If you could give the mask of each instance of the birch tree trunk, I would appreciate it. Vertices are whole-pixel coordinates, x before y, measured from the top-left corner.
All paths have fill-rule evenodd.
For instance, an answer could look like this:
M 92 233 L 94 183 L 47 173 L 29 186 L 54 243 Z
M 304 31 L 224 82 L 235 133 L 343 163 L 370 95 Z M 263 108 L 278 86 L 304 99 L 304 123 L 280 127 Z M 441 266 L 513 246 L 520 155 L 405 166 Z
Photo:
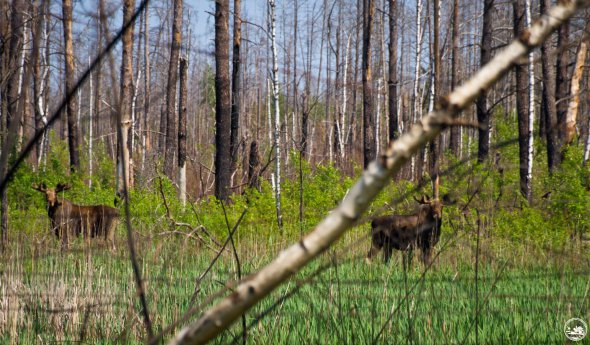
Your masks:
M 420 69 L 422 48 L 422 28 L 421 24 L 422 10 L 422 0 L 416 0 L 416 35 L 415 39 L 416 44 L 415 49 L 415 64 L 412 101 L 413 99 L 413 118 L 412 123 L 414 123 L 422 117 L 421 99 L 419 96 Z M 416 178 L 416 163 L 415 165 L 416 158 L 412 157 L 411 164 L 411 177 Z
M 528 153 L 527 166 L 527 175 L 526 179 L 528 182 L 528 196 L 529 202 L 532 202 L 532 172 L 533 168 L 534 140 L 533 133 L 535 114 L 535 85 L 534 62 L 534 55 L 531 51 L 528 56 L 529 60 L 528 70 L 529 74 L 529 110 L 527 135 L 528 139 L 527 148 Z M 531 9 L 531 0 L 525 0 L 526 22 L 526 26 L 529 30 L 532 22 Z
M 272 68 L 272 98 L 274 110 L 274 133 L 275 163 L 275 198 L 277 217 L 277 223 L 280 229 L 282 227 L 281 196 L 281 152 L 280 129 L 280 116 L 279 93 L 278 60 L 276 42 L 276 35 L 275 22 L 276 24 L 275 9 L 276 4 L 274 0 L 269 0 L 268 3 L 269 32 L 271 37 Z
M 532 196 L 531 185 L 528 173 L 529 161 L 529 100 L 528 87 L 530 87 L 526 65 L 518 64 L 515 68 L 516 90 L 516 107 L 518 118 L 518 124 L 519 158 L 520 164 L 519 168 L 520 176 L 520 190 L 522 195 L 530 202 L 532 202 Z M 520 37 L 525 32 L 526 28 L 525 21 L 526 21 L 525 10 L 525 0 L 515 0 L 513 3 L 514 29 L 514 37 Z
M 178 161 L 179 175 L 178 179 L 179 191 L 179 197 L 183 206 L 186 206 L 186 160 L 187 152 L 186 148 L 187 130 L 187 78 L 188 62 L 186 58 L 180 58 L 180 85 L 178 115 Z

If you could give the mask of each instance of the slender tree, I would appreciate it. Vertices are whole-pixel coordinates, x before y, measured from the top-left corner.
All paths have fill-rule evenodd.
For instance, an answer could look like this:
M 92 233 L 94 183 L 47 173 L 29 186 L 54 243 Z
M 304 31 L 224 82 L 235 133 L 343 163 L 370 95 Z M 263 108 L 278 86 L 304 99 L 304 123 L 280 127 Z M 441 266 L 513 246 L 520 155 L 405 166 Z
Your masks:
M 117 194 L 122 198 L 125 186 L 130 187 L 130 156 L 129 133 L 131 126 L 131 91 L 133 79 L 133 58 L 132 54 L 133 50 L 133 26 L 123 34 L 122 41 L 123 48 L 122 51 L 120 89 L 120 110 L 118 114 L 119 125 L 120 127 L 117 144 L 118 148 L 117 161 L 117 171 L 118 175 L 117 184 Z M 131 20 L 135 6 L 135 0 L 124 0 L 123 7 L 123 26 Z
M 515 68 L 516 90 L 516 107 L 518 119 L 518 130 L 520 166 L 520 190 L 523 196 L 530 202 L 532 201 L 532 193 L 531 182 L 528 174 L 529 158 L 528 150 L 529 134 L 529 97 L 528 90 L 529 84 L 527 66 L 519 63 Z M 525 20 L 525 0 L 515 0 L 513 3 L 514 33 L 515 37 L 520 37 L 526 29 Z
M 235 171 L 238 158 L 238 136 L 240 115 L 241 97 L 240 91 L 241 86 L 240 77 L 241 70 L 240 66 L 241 62 L 240 54 L 241 36 L 241 25 L 242 21 L 241 16 L 241 0 L 234 0 L 234 5 L 233 40 L 232 71 L 232 83 L 231 106 L 230 144 L 231 160 L 231 174 Z
M 398 114 L 397 110 L 398 106 L 398 92 L 397 88 L 398 84 L 397 76 L 398 30 L 397 17 L 398 19 L 397 0 L 389 0 L 389 41 L 388 50 L 389 54 L 388 75 L 389 78 L 388 83 L 389 99 L 388 97 L 389 107 L 389 141 L 396 140 L 399 135 L 398 118 Z
M 459 42 L 459 24 L 460 12 L 459 0 L 453 0 L 452 30 L 452 51 L 451 74 L 451 87 L 454 88 L 459 84 L 459 61 L 460 57 Z M 459 126 L 453 126 L 450 130 L 450 147 L 452 154 L 456 157 L 460 157 L 461 153 L 461 144 L 462 128 Z
M 62 17 L 64 41 L 65 52 L 65 78 L 66 94 L 69 94 L 75 85 L 76 71 L 74 57 L 72 31 L 72 0 L 63 0 L 62 5 Z M 76 117 L 78 105 L 75 97 L 71 97 L 67 105 L 67 118 L 68 140 L 70 164 L 71 171 L 77 171 L 80 169 L 79 148 L 79 134 Z
M 177 120 L 176 99 L 178 79 L 178 67 L 182 36 L 183 0 L 174 0 L 174 8 L 170 56 L 166 94 L 166 149 L 164 157 L 165 159 L 165 173 L 172 181 L 174 170 L 174 160 L 177 150 L 178 141 L 177 140 Z
M 489 157 L 490 129 L 490 111 L 488 108 L 488 96 L 487 91 L 483 90 L 476 102 L 477 112 L 477 117 L 480 128 L 478 130 L 478 161 L 482 162 Z M 480 62 L 480 67 L 485 65 L 490 61 L 492 56 L 493 22 L 493 16 L 495 9 L 495 0 L 484 0 L 483 21 L 481 41 Z
M 216 149 L 215 160 L 215 196 L 221 200 L 227 200 L 229 196 L 231 152 L 230 151 L 230 134 L 231 108 L 230 89 L 229 66 L 229 0 L 216 0 L 215 25 L 215 61 L 216 65 L 215 76 L 215 93 L 216 101 L 215 114 L 216 122 L 215 145 Z
M 180 60 L 180 82 L 178 124 L 178 161 L 179 175 L 178 179 L 179 191 L 179 197 L 184 207 L 186 204 L 186 161 L 187 151 L 186 147 L 187 131 L 187 80 L 188 62 L 186 58 L 182 57 Z
M 371 161 L 376 157 L 375 128 L 375 115 L 373 112 L 373 91 L 372 80 L 371 57 L 371 38 L 375 6 L 373 0 L 363 0 L 363 38 L 362 61 L 362 74 L 363 96 L 363 166 L 366 168 Z
M 566 135 L 566 120 L 568 105 L 568 100 L 567 102 L 569 88 L 568 81 L 569 49 L 569 34 L 570 36 L 569 22 L 565 22 L 558 30 L 557 50 L 558 52 L 556 66 L 556 91 L 557 126 L 558 130 L 560 155 L 563 154 L 566 147 L 565 143 Z
M 576 60 L 571 80 L 570 89 L 571 101 L 570 99 L 566 117 L 565 145 L 569 145 L 573 142 L 576 135 L 576 126 L 578 113 L 580 104 L 581 84 L 584 73 L 584 66 L 585 66 L 588 47 L 587 37 L 582 37 L 576 53 Z M 586 35 L 590 32 L 590 20 L 588 20 L 583 31 Z
M 541 58 L 543 79 L 542 98 L 543 115 L 545 119 L 547 146 L 548 168 L 549 172 L 553 173 L 560 164 L 561 157 L 560 150 L 557 116 L 556 101 L 555 97 L 556 93 L 555 89 L 556 85 L 555 62 L 554 51 L 552 43 L 552 34 L 543 43 L 541 47 Z M 545 14 L 551 6 L 551 0 L 540 0 L 541 13 Z
M 280 129 L 280 114 L 279 93 L 278 58 L 276 40 L 276 23 L 275 10 L 276 4 L 274 0 L 269 0 L 268 3 L 268 26 L 269 24 L 268 32 L 270 33 L 272 61 L 272 68 L 271 72 L 272 76 L 272 96 L 274 115 L 274 136 L 273 134 L 275 153 L 275 172 L 274 177 L 275 181 L 274 185 L 275 193 L 275 198 L 277 217 L 277 223 L 280 229 L 282 226 L 281 195 L 281 152 Z

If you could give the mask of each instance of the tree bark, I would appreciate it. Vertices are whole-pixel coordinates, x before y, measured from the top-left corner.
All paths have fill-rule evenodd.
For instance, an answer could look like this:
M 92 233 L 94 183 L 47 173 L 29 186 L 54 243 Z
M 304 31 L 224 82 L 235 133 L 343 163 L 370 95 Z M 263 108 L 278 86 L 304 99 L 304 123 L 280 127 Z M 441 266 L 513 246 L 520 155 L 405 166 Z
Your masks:
M 182 35 L 183 0 L 174 0 L 174 8 L 170 57 L 167 86 L 166 101 L 166 149 L 164 157 L 165 159 L 165 173 L 170 180 L 174 180 L 174 166 L 175 156 L 178 149 L 177 134 L 177 121 L 176 98 L 177 91 L 179 58 L 181 45 Z
M 558 135 L 559 139 L 559 144 L 561 159 L 563 159 L 563 153 L 567 146 L 565 145 L 566 139 L 566 120 L 568 105 L 567 99 L 569 90 L 568 83 L 568 74 L 569 56 L 568 52 L 569 48 L 569 22 L 568 22 L 561 26 L 558 32 L 557 48 L 558 52 L 556 66 L 556 98 L 557 120 Z
M 518 118 L 519 159 L 520 163 L 519 169 L 520 175 L 520 189 L 521 193 L 530 203 L 532 200 L 531 182 L 528 175 L 529 157 L 528 151 L 529 137 L 529 96 L 528 92 L 529 84 L 527 66 L 519 63 L 515 68 L 516 90 L 516 107 Z M 514 0 L 513 5 L 514 29 L 514 36 L 518 38 L 523 34 L 526 29 L 525 20 L 525 0 Z
M 375 133 L 375 115 L 373 112 L 373 92 L 371 62 L 371 38 L 375 6 L 373 0 L 363 0 L 363 40 L 362 63 L 363 106 L 363 167 L 366 168 L 371 161 L 376 158 Z
M 478 162 L 482 162 L 489 158 L 490 128 L 490 115 L 487 100 L 488 96 L 486 91 L 483 91 L 478 99 L 476 104 L 477 108 L 477 117 L 480 128 L 478 130 Z M 480 60 L 480 67 L 485 65 L 491 60 L 492 54 L 493 26 L 493 15 L 495 11 L 495 0 L 484 0 L 483 24 L 482 29 Z
M 183 205 L 186 206 L 186 160 L 187 152 L 186 148 L 187 130 L 187 77 L 188 63 L 186 58 L 180 58 L 180 83 L 178 125 L 178 161 L 179 175 L 178 179 L 179 191 L 179 197 Z
M 453 0 L 452 30 L 452 51 L 451 74 L 451 87 L 454 88 L 459 84 L 459 62 L 460 58 L 459 41 L 459 24 L 460 12 L 459 0 Z M 452 154 L 456 157 L 461 157 L 461 144 L 462 128 L 459 126 L 453 126 L 450 130 L 450 149 Z
M 548 39 L 544 41 L 541 47 L 541 58 L 543 78 L 542 100 L 543 114 L 545 117 L 547 147 L 548 169 L 550 173 L 554 173 L 559 166 L 561 160 L 559 135 L 556 104 L 556 85 L 555 62 L 554 51 L 552 43 L 552 35 Z M 540 9 L 542 14 L 545 14 L 551 6 L 551 0 L 540 0 Z
M 269 20 L 269 30 L 271 42 L 272 64 L 272 98 L 275 118 L 274 121 L 274 135 L 275 161 L 275 184 L 274 188 L 278 227 L 282 228 L 281 192 L 281 152 L 280 129 L 280 113 L 279 94 L 278 59 L 275 29 L 275 8 L 276 4 L 274 0 L 268 0 Z
M 587 37 L 583 37 L 578 47 L 575 64 L 571 81 L 570 91 L 571 99 L 569 103 L 566 119 L 565 138 L 565 145 L 569 145 L 573 142 L 576 135 L 576 125 L 580 101 L 580 96 L 581 90 L 580 85 L 582 80 L 588 47 Z M 583 32 L 586 36 L 590 31 L 590 21 L 588 21 L 585 26 Z
M 75 77 L 76 71 L 74 59 L 72 31 L 72 15 L 73 11 L 72 4 L 72 0 L 63 0 L 62 5 L 62 14 L 65 54 L 65 79 L 66 95 L 68 95 L 74 87 L 76 82 Z M 79 132 L 76 119 L 78 105 L 75 97 L 71 97 L 67 105 L 67 118 L 68 140 L 70 164 L 70 168 L 72 172 L 79 171 L 80 167 L 79 152 Z
M 131 91 L 133 79 L 133 58 L 132 54 L 133 50 L 133 26 L 122 35 L 122 51 L 120 89 L 120 110 L 118 113 L 118 119 L 117 154 L 117 171 L 118 175 L 117 184 L 117 193 L 119 197 L 123 197 L 125 188 L 130 188 L 130 159 L 129 130 L 131 126 Z M 123 25 L 131 20 L 135 6 L 135 0 L 124 0 L 123 7 Z
M 232 83 L 231 106 L 230 145 L 231 161 L 230 174 L 232 174 L 236 169 L 238 158 L 238 148 L 239 144 L 238 140 L 239 124 L 240 116 L 241 96 L 240 92 L 241 90 L 241 65 L 240 51 L 241 39 L 241 0 L 234 0 L 233 46 L 232 65 Z
M 397 87 L 398 83 L 397 76 L 397 53 L 398 47 L 397 43 L 398 39 L 398 28 L 397 19 L 398 15 L 397 6 L 397 0 L 389 0 L 389 43 L 388 48 L 389 56 L 388 73 L 389 81 L 388 79 L 389 105 L 389 141 L 394 141 L 399 135 L 398 118 L 397 107 L 398 109 L 397 98 Z
M 215 81 L 216 109 L 216 125 L 215 144 L 216 148 L 215 161 L 215 196 L 220 200 L 227 200 L 229 196 L 230 176 L 231 178 L 230 165 L 231 161 L 230 142 L 231 101 L 230 96 L 229 57 L 229 29 L 228 25 L 229 9 L 229 0 L 218 0 L 216 3 L 215 22 L 215 60 L 216 64 Z

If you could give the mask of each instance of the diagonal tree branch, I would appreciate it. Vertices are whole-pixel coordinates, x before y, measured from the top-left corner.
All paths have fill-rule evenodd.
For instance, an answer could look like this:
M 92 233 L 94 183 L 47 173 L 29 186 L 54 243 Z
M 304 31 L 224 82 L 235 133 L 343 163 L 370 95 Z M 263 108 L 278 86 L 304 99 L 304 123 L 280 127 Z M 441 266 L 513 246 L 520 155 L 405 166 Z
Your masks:
M 309 262 L 327 249 L 349 229 L 368 207 L 371 202 L 410 157 L 441 132 L 446 123 L 452 122 L 455 117 L 478 97 L 482 91 L 488 89 L 514 66 L 518 60 L 540 45 L 548 35 L 571 17 L 577 10 L 590 5 L 590 0 L 562 1 L 521 36 L 495 57 L 469 80 L 450 94 L 438 107 L 438 109 L 422 119 L 398 140 L 393 142 L 383 156 L 372 162 L 338 207 L 323 220 L 313 231 L 300 241 L 282 252 L 276 259 L 257 273 L 245 278 L 232 294 L 207 311 L 195 322 L 182 329 L 169 344 L 197 344 L 206 343 L 224 330 L 245 312 Z

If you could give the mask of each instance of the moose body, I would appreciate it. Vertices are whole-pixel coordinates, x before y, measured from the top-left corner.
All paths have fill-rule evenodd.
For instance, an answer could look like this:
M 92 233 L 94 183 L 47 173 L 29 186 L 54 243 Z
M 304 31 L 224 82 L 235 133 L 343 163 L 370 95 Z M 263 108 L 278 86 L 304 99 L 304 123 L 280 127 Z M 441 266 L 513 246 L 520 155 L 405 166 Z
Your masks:
M 409 215 L 393 215 L 378 217 L 371 222 L 372 244 L 368 254 L 369 260 L 382 249 L 384 250 L 384 261 L 388 262 L 391 256 L 393 249 L 404 251 L 410 250 L 416 248 L 420 248 L 422 253 L 422 260 L 425 264 L 429 263 L 432 248 L 437 244 L 440 238 L 440 234 L 443 204 L 437 199 L 430 200 L 425 195 L 421 200 L 415 199 L 420 205 L 416 213 Z
M 62 247 L 67 247 L 70 235 L 79 236 L 81 233 L 86 238 L 102 237 L 114 249 L 114 229 L 116 226 L 119 214 L 118 209 L 104 205 L 96 205 L 88 206 L 78 205 L 71 202 L 62 197 L 58 197 L 58 193 L 71 187 L 70 185 L 58 184 L 56 188 L 47 188 L 44 183 L 40 185 L 33 184 L 32 188 L 45 194 L 47 205 L 47 209 L 51 222 L 51 227 L 57 238 L 62 239 Z

